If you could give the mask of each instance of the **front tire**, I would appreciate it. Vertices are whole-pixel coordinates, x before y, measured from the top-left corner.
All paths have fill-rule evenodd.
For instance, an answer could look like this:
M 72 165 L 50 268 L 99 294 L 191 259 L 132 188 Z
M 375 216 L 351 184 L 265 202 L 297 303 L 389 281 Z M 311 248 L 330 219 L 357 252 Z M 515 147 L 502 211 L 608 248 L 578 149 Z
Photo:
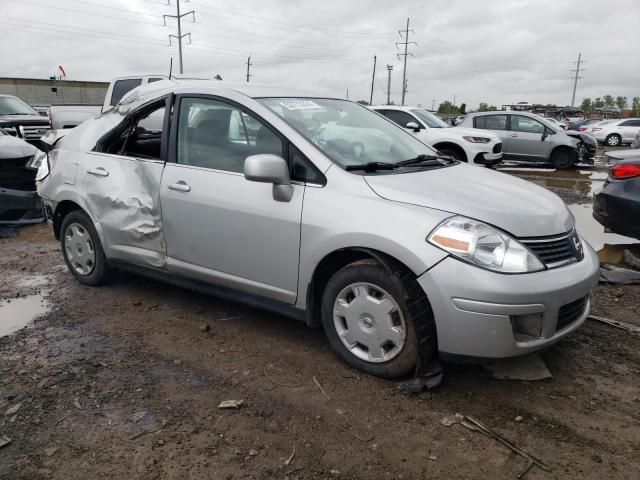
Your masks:
M 68 269 L 80 283 L 94 286 L 102 284 L 108 279 L 109 269 L 99 237 L 91 220 L 86 213 L 76 210 L 68 214 L 62 222 L 60 238 L 63 256 Z
M 398 275 L 392 275 L 381 265 L 356 263 L 344 267 L 333 275 L 323 292 L 321 308 L 324 330 L 331 346 L 338 356 L 351 366 L 369 374 L 385 378 L 395 378 L 405 376 L 413 372 L 417 365 L 427 365 L 436 353 L 436 335 L 433 315 L 425 295 L 415 280 L 406 276 L 403 281 Z M 414 282 L 407 289 L 407 282 Z
M 620 135 L 616 134 L 611 134 L 606 137 L 605 142 L 607 146 L 616 146 L 620 145 L 622 140 Z
M 568 148 L 559 148 L 553 152 L 551 158 L 551 162 L 556 169 L 562 170 L 566 170 L 572 168 L 575 163 L 577 159 L 577 155 L 575 151 Z

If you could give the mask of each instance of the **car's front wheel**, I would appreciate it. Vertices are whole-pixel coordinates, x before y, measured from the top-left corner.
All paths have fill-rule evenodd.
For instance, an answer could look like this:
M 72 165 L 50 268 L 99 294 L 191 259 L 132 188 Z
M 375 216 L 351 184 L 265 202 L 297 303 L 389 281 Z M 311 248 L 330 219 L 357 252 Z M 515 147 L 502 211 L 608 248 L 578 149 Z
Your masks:
M 577 154 L 575 150 L 568 148 L 557 148 L 552 154 L 551 158 L 551 162 L 556 169 L 564 170 L 569 169 L 574 165 L 577 159 Z
M 334 351 L 350 365 L 367 373 L 384 378 L 395 378 L 410 374 L 419 362 L 424 365 L 435 355 L 435 326 L 431 310 L 424 294 L 413 278 L 414 288 L 408 287 L 400 279 L 378 264 L 356 263 L 347 266 L 335 273 L 326 286 L 322 299 L 322 320 L 326 335 Z
M 616 134 L 611 134 L 606 137 L 605 141 L 606 145 L 611 146 L 616 146 L 620 144 L 622 139 L 621 139 L 620 135 Z
M 65 263 L 72 274 L 82 283 L 88 285 L 98 285 L 104 283 L 108 278 L 109 270 L 101 243 L 92 221 L 87 214 L 79 210 L 74 210 L 64 218 L 61 228 L 61 245 Z

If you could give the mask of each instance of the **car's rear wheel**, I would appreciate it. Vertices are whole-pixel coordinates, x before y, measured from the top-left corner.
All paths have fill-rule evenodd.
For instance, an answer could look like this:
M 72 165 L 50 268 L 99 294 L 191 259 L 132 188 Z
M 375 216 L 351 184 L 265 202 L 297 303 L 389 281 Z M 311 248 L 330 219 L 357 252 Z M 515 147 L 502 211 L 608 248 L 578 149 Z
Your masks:
M 99 237 L 91 220 L 85 213 L 79 210 L 75 210 L 68 214 L 63 220 L 61 228 L 61 244 L 64 260 L 71 273 L 82 283 L 88 285 L 98 285 L 104 283 L 108 278 L 109 270 Z
M 570 169 L 575 163 L 577 159 L 577 155 L 575 150 L 567 148 L 559 148 L 553 152 L 551 157 L 551 161 L 554 167 L 561 170 Z
M 615 146 L 620 145 L 621 141 L 622 140 L 620 135 L 616 134 L 611 134 L 606 137 L 605 141 L 606 145 L 611 146 Z
M 415 369 L 418 362 L 425 364 L 436 354 L 435 339 L 435 326 L 431 310 L 424 294 L 415 280 L 411 279 L 415 286 L 410 293 L 398 277 L 391 274 L 381 265 L 356 263 L 342 268 L 329 281 L 322 296 L 322 320 L 326 335 L 334 351 L 348 364 L 369 374 L 385 378 L 394 378 L 407 375 Z

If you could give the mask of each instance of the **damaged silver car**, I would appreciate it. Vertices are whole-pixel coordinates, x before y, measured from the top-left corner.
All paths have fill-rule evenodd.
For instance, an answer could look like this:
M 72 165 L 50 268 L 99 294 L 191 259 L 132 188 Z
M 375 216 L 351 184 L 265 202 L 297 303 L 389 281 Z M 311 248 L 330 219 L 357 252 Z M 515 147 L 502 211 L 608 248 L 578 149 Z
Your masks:
M 34 146 L 19 138 L 12 136 L 0 128 L 0 226 L 16 226 L 44 222 L 44 215 L 41 202 L 37 193 L 35 179 L 38 168 L 46 158 L 45 154 Z
M 286 89 L 247 84 L 166 80 L 132 90 L 114 108 L 72 130 L 59 139 L 38 172 L 39 192 L 69 270 L 80 282 L 91 285 L 103 283 L 112 269 L 121 269 L 264 308 L 305 321 L 309 326 L 323 326 L 333 350 L 349 364 L 371 374 L 391 378 L 422 369 L 440 355 L 492 358 L 522 355 L 549 346 L 575 330 L 586 320 L 590 306 L 590 292 L 597 279 L 598 261 L 594 250 L 576 234 L 572 214 L 555 194 L 524 180 L 489 170 L 480 170 L 441 155 L 403 129 L 358 104 L 340 99 L 318 98 Z

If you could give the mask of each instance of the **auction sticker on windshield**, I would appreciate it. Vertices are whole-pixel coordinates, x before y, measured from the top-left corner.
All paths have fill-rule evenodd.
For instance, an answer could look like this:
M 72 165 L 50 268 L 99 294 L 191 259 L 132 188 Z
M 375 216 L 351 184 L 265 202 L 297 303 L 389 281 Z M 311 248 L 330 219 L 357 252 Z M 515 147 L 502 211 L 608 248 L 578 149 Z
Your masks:
M 310 100 L 298 100 L 296 101 L 286 101 L 280 102 L 280 106 L 281 105 L 291 111 L 296 110 L 319 109 L 323 109 L 323 107 L 314 102 Z

